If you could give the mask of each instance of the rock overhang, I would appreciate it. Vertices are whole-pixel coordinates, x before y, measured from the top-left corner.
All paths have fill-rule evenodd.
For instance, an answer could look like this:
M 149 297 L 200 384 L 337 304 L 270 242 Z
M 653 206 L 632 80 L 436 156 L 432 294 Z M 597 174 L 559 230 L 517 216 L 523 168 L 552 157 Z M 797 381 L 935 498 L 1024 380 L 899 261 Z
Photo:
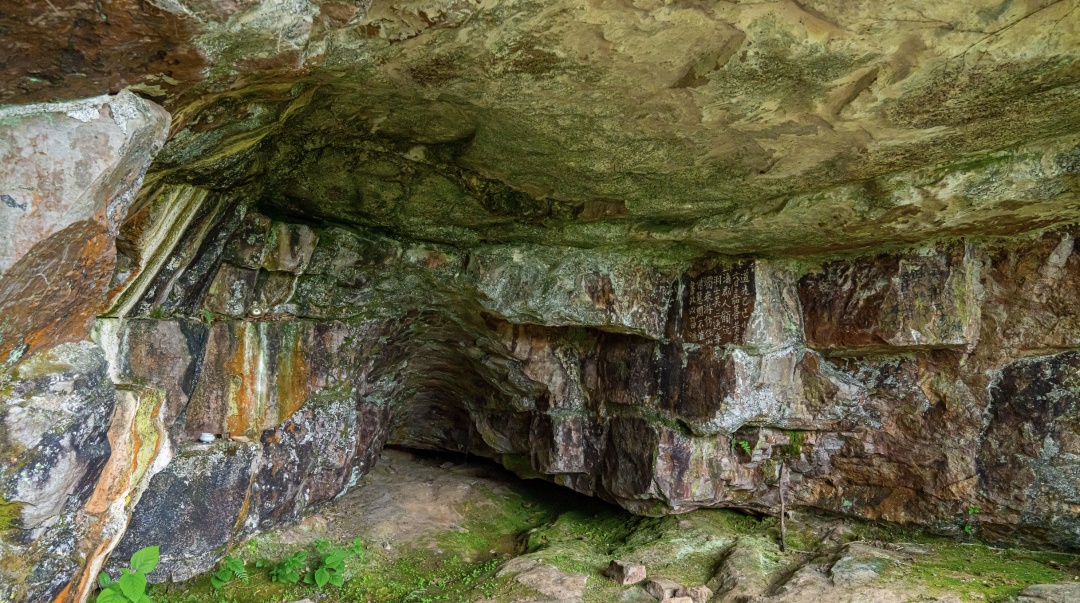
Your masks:
M 126 18 L 154 31 L 144 43 L 163 46 L 169 68 L 131 58 L 100 57 L 115 73 L 88 73 L 84 85 L 104 92 L 117 78 L 170 108 L 176 117 L 171 140 L 153 169 L 169 179 L 219 188 L 245 184 L 272 209 L 456 245 L 520 241 L 576 246 L 676 243 L 731 253 L 808 253 L 983 231 L 1018 232 L 1076 218 L 1075 180 L 1078 79 L 1077 20 L 1069 2 L 1016 6 L 991 2 L 857 5 L 830 1 L 757 3 L 389 2 L 344 3 L 298 0 L 213 6 L 173 1 Z M 64 69 L 44 53 L 27 53 L 0 99 L 22 101 L 82 90 L 43 74 Z M 76 15 L 62 11 L 11 29 L 19 33 Z M 73 54 L 93 55 L 73 37 Z M 103 37 L 122 36 L 124 27 L 111 27 Z
M 123 225 L 104 228 L 117 257 L 95 280 L 104 293 L 93 338 L 109 362 L 82 371 L 103 389 L 95 403 L 116 406 L 109 464 L 99 427 L 91 466 L 103 477 L 56 502 L 71 519 L 83 504 L 108 530 L 56 535 L 96 568 L 114 546 L 124 553 L 161 539 L 175 577 L 208 568 L 217 555 L 188 536 L 169 540 L 170 505 L 206 502 L 175 496 L 193 467 L 220 467 L 201 481 L 227 500 L 207 532 L 218 545 L 291 520 L 355 483 L 385 442 L 467 451 L 648 515 L 722 505 L 775 514 L 781 474 L 797 487 L 788 505 L 957 532 L 963 524 L 991 538 L 1078 547 L 1074 500 L 1077 326 L 1072 301 L 1080 281 L 1072 224 L 1080 220 L 1077 18 L 1069 2 L 852 5 L 840 2 L 764 3 L 313 2 L 290 0 L 222 5 L 164 1 L 142 11 L 114 2 L 94 21 L 62 31 L 82 68 L 23 54 L 0 94 L 5 101 L 83 95 L 123 84 L 173 111 L 172 129 Z M 156 52 L 143 57 L 91 52 L 86 40 L 120 41 L 135 31 Z M 61 8 L 12 28 L 13 37 L 78 15 L 78 8 Z M 0 393 L 31 392 L 42 384 L 4 368 Z M 99 189 L 94 200 L 106 207 L 125 196 Z M 189 532 L 201 529 L 198 512 L 182 515 Z M 135 152 L 136 181 L 152 152 Z M 209 446 L 195 441 L 204 430 L 223 437 Z M 124 477 L 125 455 L 133 455 L 135 472 Z

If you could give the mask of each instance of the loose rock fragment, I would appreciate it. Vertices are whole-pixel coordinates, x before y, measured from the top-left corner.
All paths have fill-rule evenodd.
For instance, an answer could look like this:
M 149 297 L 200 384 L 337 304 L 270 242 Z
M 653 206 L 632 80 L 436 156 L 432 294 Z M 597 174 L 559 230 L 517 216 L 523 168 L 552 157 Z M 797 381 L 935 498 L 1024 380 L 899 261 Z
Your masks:
M 647 575 L 647 571 L 645 566 L 641 564 L 617 560 L 613 560 L 604 574 L 617 583 L 624 586 L 632 585 L 640 582 L 646 579 Z
M 664 601 L 675 597 L 677 592 L 683 588 L 681 584 L 672 580 L 661 578 L 656 578 L 648 581 L 645 585 L 645 590 L 650 594 L 660 600 Z
M 676 597 L 688 598 L 694 603 L 707 603 L 711 598 L 713 594 L 712 590 L 706 586 L 698 586 L 689 588 L 685 587 L 680 589 L 676 592 Z

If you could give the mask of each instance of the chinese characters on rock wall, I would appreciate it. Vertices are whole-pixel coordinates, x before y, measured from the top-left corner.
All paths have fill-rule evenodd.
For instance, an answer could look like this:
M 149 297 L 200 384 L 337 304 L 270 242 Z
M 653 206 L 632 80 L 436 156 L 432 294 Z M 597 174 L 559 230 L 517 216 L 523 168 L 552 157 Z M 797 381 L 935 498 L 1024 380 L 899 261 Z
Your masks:
M 684 341 L 716 346 L 742 343 L 746 327 L 754 308 L 755 290 L 753 262 L 747 261 L 728 266 L 717 267 L 688 278 L 685 289 L 684 316 L 683 327 Z

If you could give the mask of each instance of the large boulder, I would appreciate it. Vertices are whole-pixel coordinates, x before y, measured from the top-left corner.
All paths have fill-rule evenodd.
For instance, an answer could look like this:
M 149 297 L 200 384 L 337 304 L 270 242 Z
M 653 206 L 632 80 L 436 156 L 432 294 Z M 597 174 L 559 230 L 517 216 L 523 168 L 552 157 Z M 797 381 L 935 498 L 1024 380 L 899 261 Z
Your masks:
M 7 244 L 0 259 L 0 365 L 11 365 L 24 355 L 64 342 L 84 339 L 95 316 L 104 310 L 115 264 L 115 236 L 141 184 L 145 172 L 167 135 L 170 117 L 162 108 L 127 91 L 113 96 L 103 96 L 79 101 L 0 108 L 0 221 L 0 238 Z

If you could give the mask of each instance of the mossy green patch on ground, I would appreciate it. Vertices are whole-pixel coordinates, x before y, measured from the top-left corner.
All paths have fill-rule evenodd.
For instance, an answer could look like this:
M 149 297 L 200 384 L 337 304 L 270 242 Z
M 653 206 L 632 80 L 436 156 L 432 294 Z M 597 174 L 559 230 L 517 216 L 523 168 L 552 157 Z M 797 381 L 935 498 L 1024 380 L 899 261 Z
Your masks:
M 232 603 L 283 603 L 308 598 L 315 600 L 342 603 L 378 602 L 389 603 L 467 602 L 482 597 L 494 597 L 515 592 L 514 587 L 505 580 L 496 578 L 495 573 L 506 557 L 491 557 L 482 561 L 468 561 L 457 555 L 439 558 L 422 549 L 411 549 L 390 554 L 379 551 L 367 551 L 362 555 L 346 559 L 344 575 L 346 582 L 342 587 L 327 585 L 321 588 L 302 582 L 294 584 L 272 582 L 269 570 L 275 560 L 265 560 L 262 569 L 256 566 L 255 560 L 245 559 L 249 574 L 248 582 L 233 579 L 218 590 L 212 587 L 209 574 L 178 585 L 153 587 L 152 597 L 159 603 L 227 602 Z M 318 555 L 311 549 L 301 575 L 314 569 Z
M 993 603 L 1010 601 L 1028 585 L 1060 582 L 1073 579 L 1072 575 L 1060 569 L 1076 562 L 1076 556 L 1064 553 L 1027 551 L 1019 549 L 999 549 L 980 544 L 962 544 L 940 541 L 930 547 L 931 554 L 917 556 L 911 566 L 892 570 L 893 575 L 902 574 L 901 579 L 925 585 L 934 590 L 957 593 L 966 600 L 983 600 Z
M 389 603 L 464 602 L 511 603 L 536 595 L 510 577 L 498 577 L 498 569 L 508 560 L 522 555 L 565 571 L 587 574 L 583 603 L 615 603 L 627 590 L 602 575 L 611 560 L 618 559 L 645 564 L 650 577 L 668 578 L 688 586 L 717 583 L 713 577 L 736 556 L 735 571 L 751 571 L 772 582 L 788 580 L 809 562 L 827 568 L 845 554 L 847 542 L 859 541 L 882 552 L 879 575 L 872 587 L 933 598 L 951 594 L 963 600 L 1007 603 L 1028 585 L 1072 580 L 1080 571 L 1076 555 L 997 548 L 930 536 L 920 530 L 794 513 L 787 523 L 787 551 L 780 551 L 779 521 L 722 509 L 703 509 L 676 516 L 644 517 L 538 480 L 512 481 L 507 472 L 478 463 L 446 463 L 439 457 L 405 461 L 401 451 L 366 477 L 356 496 L 300 525 L 256 537 L 229 553 L 246 559 L 250 582 L 232 581 L 219 591 L 211 588 L 209 574 L 181 584 L 154 588 L 154 600 L 160 603 L 288 603 L 306 598 L 321 603 Z M 419 506 L 406 504 L 389 512 L 394 535 L 419 523 L 427 526 L 400 541 L 372 536 L 362 553 L 346 559 L 342 587 L 272 583 L 266 562 L 276 562 L 300 549 L 309 553 L 304 570 L 309 572 L 318 557 L 313 538 L 324 537 L 341 549 L 372 522 L 370 502 L 468 491 L 451 504 L 436 496 Z M 452 521 L 432 521 L 452 515 Z

